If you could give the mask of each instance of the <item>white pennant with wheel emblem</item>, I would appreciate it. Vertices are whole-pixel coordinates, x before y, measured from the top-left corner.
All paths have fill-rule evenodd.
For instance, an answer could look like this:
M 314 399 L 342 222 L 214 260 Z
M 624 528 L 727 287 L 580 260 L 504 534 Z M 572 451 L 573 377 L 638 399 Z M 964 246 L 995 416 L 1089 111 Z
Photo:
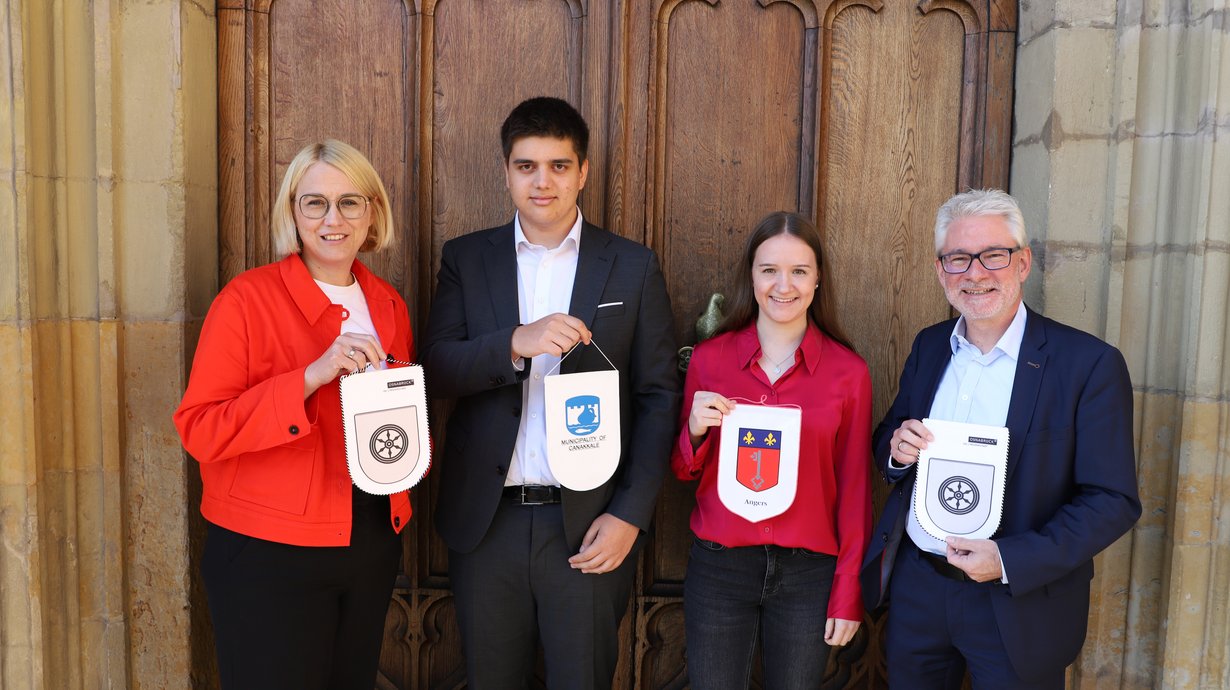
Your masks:
M 1009 440 L 1007 428 L 931 419 L 924 419 L 923 423 L 936 438 L 920 453 L 913 497 L 914 510 L 921 527 L 930 535 L 942 540 L 949 535 L 981 540 L 991 537 L 998 528 L 1001 520 L 1006 480 L 1006 466 Z
M 348 469 L 354 485 L 364 492 L 377 495 L 387 495 L 410 489 L 424 477 L 430 466 L 430 444 L 426 395 L 422 367 L 417 364 L 402 367 L 377 370 L 368 368 L 360 372 L 341 376 L 340 391 Z
M 939 539 L 948 536 L 962 536 L 968 539 L 987 539 L 999 529 L 1000 518 L 1004 511 L 1004 490 L 1007 480 L 1007 428 L 945 421 L 941 419 L 922 419 L 922 423 L 935 437 L 919 455 L 918 474 L 914 481 L 914 513 L 925 532 Z

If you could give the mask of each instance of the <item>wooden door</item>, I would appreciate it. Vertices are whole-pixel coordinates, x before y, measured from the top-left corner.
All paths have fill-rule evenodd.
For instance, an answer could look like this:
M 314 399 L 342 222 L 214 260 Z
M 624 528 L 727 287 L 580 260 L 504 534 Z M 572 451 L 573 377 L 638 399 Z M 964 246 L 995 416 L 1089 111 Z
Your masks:
M 418 328 L 425 322 L 442 242 L 461 234 L 507 221 L 513 210 L 503 187 L 498 125 L 514 104 L 531 95 L 559 95 L 577 105 L 592 126 L 590 182 L 580 201 L 587 218 L 658 250 L 666 273 L 681 344 L 694 341 L 692 324 L 711 293 L 724 289 L 743 238 L 760 216 L 774 209 L 796 210 L 815 218 L 823 233 L 843 323 L 872 369 L 877 419 L 887 407 L 915 331 L 950 313 L 931 271 L 933 213 L 946 196 L 970 186 L 1007 186 L 1017 4 L 1010 0 L 218 0 L 221 279 L 269 260 L 268 208 L 286 164 L 304 142 L 334 136 L 354 144 L 372 159 L 391 193 L 399 237 L 398 249 L 364 260 L 405 294 Z M 435 479 L 414 491 L 415 519 L 406 536 L 404 566 L 390 607 L 378 686 L 390 688 L 458 688 L 465 682 L 449 587 L 446 550 L 431 528 Z M 617 688 L 683 688 L 686 680 L 681 598 L 693 487 L 667 480 L 626 619 Z M 869 620 L 851 645 L 832 655 L 826 688 L 884 686 L 880 642 L 883 620 Z M 447 409 L 438 405 L 432 427 L 441 434 Z

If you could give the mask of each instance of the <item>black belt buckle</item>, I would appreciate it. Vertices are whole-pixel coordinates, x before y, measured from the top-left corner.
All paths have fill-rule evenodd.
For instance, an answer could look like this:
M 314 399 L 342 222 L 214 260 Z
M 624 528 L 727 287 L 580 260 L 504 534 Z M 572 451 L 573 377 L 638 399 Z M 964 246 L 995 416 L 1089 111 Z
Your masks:
M 505 488 L 504 495 L 510 498 L 521 505 L 535 506 L 560 503 L 560 487 L 543 485 L 515 485 Z

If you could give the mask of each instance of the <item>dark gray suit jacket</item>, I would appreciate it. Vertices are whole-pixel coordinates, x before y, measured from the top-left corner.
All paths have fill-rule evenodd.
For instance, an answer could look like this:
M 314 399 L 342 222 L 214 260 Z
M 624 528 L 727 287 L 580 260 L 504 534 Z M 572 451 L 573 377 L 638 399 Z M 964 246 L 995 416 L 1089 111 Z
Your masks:
M 521 373 L 512 366 L 511 333 L 520 323 L 514 227 L 511 223 L 456 238 L 444 244 L 436 291 L 421 352 L 429 394 L 435 398 L 455 398 L 439 466 L 442 476 L 435 513 L 437 529 L 450 549 L 465 553 L 474 549 L 485 535 L 496 512 L 513 452 L 522 410 L 522 383 L 533 368 L 530 361 Z M 647 530 L 674 440 L 679 391 L 671 308 L 656 255 L 646 247 L 586 223 L 582 227 L 578 261 L 569 313 L 587 323 L 597 344 L 620 372 L 622 454 L 617 472 L 606 484 L 587 492 L 563 490 L 563 510 L 567 542 L 576 551 L 594 518 L 606 512 Z M 610 369 L 600 353 L 594 347 L 581 347 L 562 363 L 561 373 Z

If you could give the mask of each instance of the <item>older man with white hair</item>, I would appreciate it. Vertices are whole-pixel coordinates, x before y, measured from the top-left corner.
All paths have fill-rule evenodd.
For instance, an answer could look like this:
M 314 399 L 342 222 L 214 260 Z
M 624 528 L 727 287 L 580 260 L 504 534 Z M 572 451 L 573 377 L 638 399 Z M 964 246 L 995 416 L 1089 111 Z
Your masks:
M 1131 383 L 1121 352 L 1095 337 L 1042 316 L 1024 305 L 1021 291 L 1033 265 L 1020 207 L 1010 195 L 998 190 L 972 190 L 952 197 L 938 210 L 935 231 L 935 274 L 959 318 L 930 326 L 918 333 L 901 375 L 897 397 L 872 437 L 876 463 L 891 490 L 863 565 L 863 593 L 869 610 L 890 603 L 886 649 L 890 686 L 897 688 L 958 688 L 967 669 L 976 689 L 1048 689 L 1064 687 L 1064 668 L 1076 658 L 1085 639 L 1094 556 L 1127 531 L 1141 514 L 1135 471 Z M 937 439 L 923 419 L 1007 427 L 1009 437 L 1001 522 L 990 539 L 938 538 L 924 528 L 912 503 L 921 452 Z

